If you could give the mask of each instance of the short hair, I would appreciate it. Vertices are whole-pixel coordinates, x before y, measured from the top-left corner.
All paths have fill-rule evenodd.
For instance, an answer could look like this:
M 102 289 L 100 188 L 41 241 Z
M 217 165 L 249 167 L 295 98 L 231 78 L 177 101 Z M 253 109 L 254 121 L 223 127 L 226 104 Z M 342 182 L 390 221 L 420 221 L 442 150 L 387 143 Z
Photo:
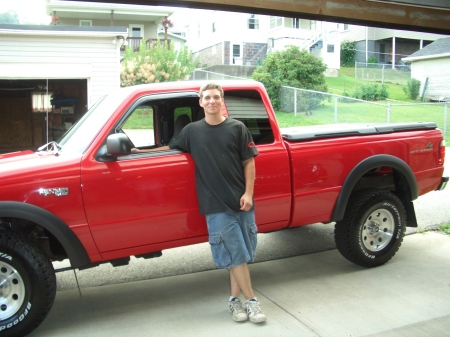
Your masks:
M 221 98 L 224 98 L 224 94 L 223 90 L 221 86 L 215 83 L 209 83 L 204 85 L 200 88 L 199 95 L 200 93 L 200 98 L 204 97 L 203 96 L 203 92 L 207 90 L 216 89 L 220 92 Z

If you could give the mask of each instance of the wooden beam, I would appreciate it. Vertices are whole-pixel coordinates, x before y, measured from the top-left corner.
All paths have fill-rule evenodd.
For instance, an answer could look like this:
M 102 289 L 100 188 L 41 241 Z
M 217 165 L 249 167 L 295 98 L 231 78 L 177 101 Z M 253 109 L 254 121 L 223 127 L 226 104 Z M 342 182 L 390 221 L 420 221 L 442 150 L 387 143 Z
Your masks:
M 450 35 L 450 8 L 440 8 L 428 6 L 413 6 L 413 1 L 409 0 L 410 4 L 395 2 L 389 2 L 365 0 L 126 0 L 84 0 L 90 2 L 118 3 L 142 5 L 156 5 L 219 10 L 302 18 L 323 21 L 354 24 L 375 27 L 388 28 L 422 32 L 427 32 Z

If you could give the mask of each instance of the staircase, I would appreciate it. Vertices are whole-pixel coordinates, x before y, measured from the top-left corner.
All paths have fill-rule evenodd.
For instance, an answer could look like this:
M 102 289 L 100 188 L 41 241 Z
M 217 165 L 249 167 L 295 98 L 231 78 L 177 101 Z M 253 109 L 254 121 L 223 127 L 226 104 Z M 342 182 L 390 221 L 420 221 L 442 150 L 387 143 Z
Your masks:
M 323 46 L 324 32 L 320 31 L 316 32 L 315 30 L 310 36 L 300 47 L 300 49 L 304 49 L 309 50 L 310 54 L 320 49 L 324 47 Z

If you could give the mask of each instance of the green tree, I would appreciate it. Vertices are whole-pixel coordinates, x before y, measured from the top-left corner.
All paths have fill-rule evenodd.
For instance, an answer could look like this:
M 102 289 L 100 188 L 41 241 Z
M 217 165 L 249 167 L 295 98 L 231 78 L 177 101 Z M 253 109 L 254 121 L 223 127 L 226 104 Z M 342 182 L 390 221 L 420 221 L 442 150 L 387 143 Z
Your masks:
M 287 99 L 286 97 L 280 97 L 280 92 L 281 86 L 289 86 L 297 88 L 308 89 L 317 91 L 326 92 L 327 88 L 324 73 L 326 66 L 323 61 L 313 56 L 305 50 L 301 50 L 296 46 L 288 46 L 284 51 L 277 51 L 268 55 L 261 67 L 257 67 L 252 76 L 254 80 L 262 82 L 265 86 L 275 109 L 281 108 L 281 103 Z M 319 104 L 322 99 L 322 95 L 308 95 L 308 99 L 301 95 L 297 96 L 297 106 L 300 111 L 310 111 Z
M 0 24 L 19 24 L 19 20 L 17 12 L 13 11 L 10 10 L 10 11 L 2 13 L 0 13 Z
M 143 40 L 138 52 L 134 52 L 131 46 L 127 48 L 122 62 L 121 73 L 121 86 L 124 87 L 139 84 L 164 82 L 185 80 L 199 65 L 199 59 L 193 57 L 192 53 L 188 51 L 187 47 L 182 48 L 178 51 L 174 51 L 173 49 L 169 49 L 167 44 L 162 45 L 158 42 L 155 46 L 147 49 Z
M 341 42 L 340 59 L 341 66 L 351 67 L 354 66 L 355 62 L 355 52 L 356 54 L 355 42 L 354 42 L 346 40 Z

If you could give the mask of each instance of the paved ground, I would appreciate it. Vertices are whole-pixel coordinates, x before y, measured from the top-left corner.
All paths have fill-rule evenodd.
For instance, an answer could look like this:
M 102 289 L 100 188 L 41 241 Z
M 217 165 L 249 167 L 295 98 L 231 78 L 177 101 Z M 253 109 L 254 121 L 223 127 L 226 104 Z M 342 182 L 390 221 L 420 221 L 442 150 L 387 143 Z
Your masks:
M 83 288 L 81 299 L 77 289 L 58 292 L 54 306 L 44 323 L 29 336 L 35 337 L 70 336 L 110 337 L 123 336 L 217 336 L 311 336 L 373 336 L 382 337 L 450 336 L 450 236 L 430 232 L 407 235 L 399 252 L 389 263 L 381 267 L 370 269 L 361 268 L 345 260 L 335 249 L 327 251 L 271 261 L 256 263 L 250 266 L 255 291 L 268 318 L 266 324 L 234 323 L 226 309 L 228 278 L 227 270 L 215 270 L 134 282 Z

